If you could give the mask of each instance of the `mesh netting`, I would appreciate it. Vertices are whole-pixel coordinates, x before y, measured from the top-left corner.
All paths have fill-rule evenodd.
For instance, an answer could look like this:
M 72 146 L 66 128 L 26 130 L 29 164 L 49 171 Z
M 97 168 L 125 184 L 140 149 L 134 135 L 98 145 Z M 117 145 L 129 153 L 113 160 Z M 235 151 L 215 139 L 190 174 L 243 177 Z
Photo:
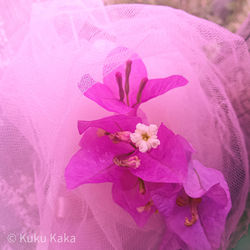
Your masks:
M 7 15 L 5 9 L 1 8 L 12 50 L 9 63 L 4 64 L 1 71 L 0 94 L 1 101 L 0 118 L 0 187 L 1 209 L 6 218 L 0 229 L 0 247 L 6 249 L 65 249 L 158 249 L 163 239 L 165 228 L 161 214 L 154 214 L 144 228 L 138 228 L 130 216 L 112 201 L 111 183 L 85 185 L 73 191 L 66 190 L 64 178 L 64 170 L 72 154 L 77 150 L 80 137 L 77 130 L 77 121 L 97 119 L 111 114 L 84 97 L 82 93 L 92 85 L 94 80 L 102 82 L 103 76 L 130 56 L 129 52 L 119 51 L 106 59 L 112 49 L 125 46 L 142 58 L 147 68 L 149 78 L 158 78 L 176 74 L 185 76 L 190 82 L 186 87 L 175 89 L 141 106 L 142 111 L 146 113 L 150 122 L 158 124 L 164 122 L 170 129 L 186 138 L 196 150 L 195 157 L 208 167 L 222 171 L 229 185 L 232 202 L 232 209 L 228 217 L 226 227 L 221 244 L 221 249 L 230 248 L 241 235 L 249 221 L 246 206 L 247 195 L 249 190 L 249 174 L 248 155 L 250 147 L 250 87 L 250 60 L 246 45 L 242 38 L 214 24 L 190 15 L 182 11 L 166 7 L 139 5 L 117 5 L 104 7 L 99 1 L 64 1 L 46 1 L 30 5 L 31 1 L 17 3 L 24 7 L 18 13 L 32 13 L 16 16 Z M 55 242 L 37 243 L 16 242 L 11 245 L 5 239 L 10 232 L 35 232 L 40 235 L 64 234 L 76 236 L 76 242 L 59 244 Z M 244 219 L 239 222 L 245 210 Z

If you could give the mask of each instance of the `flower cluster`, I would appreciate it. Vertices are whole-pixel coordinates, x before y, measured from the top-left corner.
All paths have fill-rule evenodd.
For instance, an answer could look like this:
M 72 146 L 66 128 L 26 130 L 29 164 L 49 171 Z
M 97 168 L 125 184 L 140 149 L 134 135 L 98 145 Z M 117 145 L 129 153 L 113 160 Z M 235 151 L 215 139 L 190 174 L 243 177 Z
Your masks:
M 225 228 L 226 217 L 230 210 L 231 204 L 228 187 L 222 174 L 217 170 L 203 166 L 200 162 L 192 158 L 194 149 L 183 137 L 174 133 L 163 124 L 159 126 L 152 124 L 145 124 L 137 114 L 140 104 L 165 93 L 174 88 L 186 85 L 187 81 L 184 77 L 176 75 L 160 79 L 148 79 L 145 65 L 135 53 L 126 61 L 104 76 L 103 83 L 96 83 L 83 94 L 97 103 L 104 108 L 118 114 L 94 121 L 79 121 L 78 126 L 79 132 L 83 135 L 80 144 L 80 149 L 71 159 L 65 171 L 65 175 L 67 187 L 71 189 L 86 183 L 96 183 L 109 182 L 113 183 L 112 193 L 114 201 L 129 213 L 138 225 L 142 227 L 153 213 L 158 212 L 163 215 L 169 232 L 174 235 L 180 246 L 187 246 L 187 249 L 208 249 L 219 248 L 222 235 Z

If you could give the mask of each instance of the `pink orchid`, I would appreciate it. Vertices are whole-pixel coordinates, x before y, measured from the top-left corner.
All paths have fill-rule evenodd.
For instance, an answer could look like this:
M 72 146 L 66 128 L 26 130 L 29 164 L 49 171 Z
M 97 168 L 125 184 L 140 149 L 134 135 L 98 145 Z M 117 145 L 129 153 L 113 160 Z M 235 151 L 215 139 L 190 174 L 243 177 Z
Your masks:
M 75 188 L 86 183 L 113 182 L 113 197 L 116 202 L 133 216 L 138 225 L 143 225 L 147 219 L 156 209 L 150 197 L 151 183 L 182 183 L 187 175 L 188 164 L 192 151 L 185 139 L 173 133 L 162 124 L 159 128 L 157 136 L 160 141 L 160 145 L 156 148 L 152 148 L 148 151 L 143 153 L 137 148 L 128 135 L 133 133 L 136 129 L 136 126 L 141 123 L 141 119 L 135 116 L 117 115 L 93 121 L 79 121 L 78 127 L 81 134 L 84 133 L 80 144 L 81 149 L 72 157 L 65 171 L 66 184 L 68 188 Z
M 214 169 L 204 167 L 199 161 L 191 161 L 189 168 L 187 178 L 183 185 L 175 184 L 168 184 L 158 189 L 153 191 L 152 196 L 153 201 L 159 210 L 165 217 L 167 227 L 177 238 L 175 242 L 179 242 L 180 245 L 186 245 L 186 249 L 190 249 L 197 250 L 202 249 L 206 250 L 217 249 L 220 247 L 221 238 L 225 228 L 226 219 L 231 207 L 231 203 L 229 191 L 227 184 L 221 172 Z
M 94 101 L 101 106 L 109 111 L 115 112 L 120 114 L 135 113 L 141 103 L 145 102 L 153 98 L 163 94 L 172 89 L 186 85 L 188 82 L 183 76 L 177 75 L 173 75 L 165 78 L 153 79 L 148 79 L 148 76 L 146 68 L 143 62 L 137 54 L 133 54 L 129 59 L 121 63 L 110 72 L 104 74 L 103 83 L 97 82 L 84 93 L 84 95 Z M 120 51 L 122 48 L 117 48 L 111 52 L 104 67 L 105 69 L 110 63 L 108 59 Z

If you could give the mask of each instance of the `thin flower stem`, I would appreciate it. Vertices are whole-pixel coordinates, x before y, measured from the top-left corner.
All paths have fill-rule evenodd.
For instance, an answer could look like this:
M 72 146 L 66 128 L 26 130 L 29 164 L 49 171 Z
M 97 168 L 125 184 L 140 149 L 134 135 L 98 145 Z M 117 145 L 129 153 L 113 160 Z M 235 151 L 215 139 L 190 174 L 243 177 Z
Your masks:
M 140 178 L 138 178 L 139 184 L 139 193 L 144 195 L 146 192 L 145 184 L 143 180 Z
M 132 62 L 131 60 L 128 60 L 126 64 L 125 80 L 125 90 L 127 105 L 130 106 L 129 101 L 129 92 L 130 88 L 129 83 L 129 77 L 131 72 L 131 68 Z
M 147 78 L 143 78 L 141 81 L 139 88 L 139 90 L 137 96 L 137 104 L 140 104 L 141 103 L 141 99 L 142 93 L 145 87 L 148 80 Z
M 119 72 L 117 72 L 116 75 L 115 75 L 119 90 L 120 101 L 123 102 L 124 100 L 124 92 L 122 84 L 122 74 Z
M 123 130 L 117 122 L 115 120 L 115 125 L 120 129 L 121 133 Z
M 122 154 L 115 157 L 118 158 L 129 156 L 133 154 L 133 152 L 134 154 L 136 150 L 132 151 L 128 153 L 124 154 Z

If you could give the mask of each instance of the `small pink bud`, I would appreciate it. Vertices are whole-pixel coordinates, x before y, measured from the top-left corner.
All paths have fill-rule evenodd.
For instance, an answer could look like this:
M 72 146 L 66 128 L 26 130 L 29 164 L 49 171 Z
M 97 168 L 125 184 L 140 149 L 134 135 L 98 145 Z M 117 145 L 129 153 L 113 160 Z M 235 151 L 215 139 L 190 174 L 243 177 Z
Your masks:
M 117 157 L 113 160 L 116 165 L 118 166 L 131 168 L 136 169 L 140 166 L 140 160 L 138 156 L 133 156 L 131 157 L 127 158 L 129 159 L 119 160 Z
M 126 142 L 130 143 L 131 141 L 130 137 L 131 133 L 130 131 L 119 131 L 121 132 L 117 132 L 109 135 L 110 139 L 115 143 L 120 142 Z
M 98 130 L 97 128 L 97 136 L 100 137 L 107 135 L 107 132 L 104 130 L 99 128 Z
M 117 132 L 115 135 L 117 138 L 118 139 L 125 142 L 131 142 L 130 136 L 131 132 L 129 131 L 123 131 L 121 132 Z
M 140 166 L 140 160 L 138 156 L 133 156 L 129 158 L 128 159 L 123 161 L 123 165 L 124 163 L 127 167 L 131 168 L 136 169 Z

